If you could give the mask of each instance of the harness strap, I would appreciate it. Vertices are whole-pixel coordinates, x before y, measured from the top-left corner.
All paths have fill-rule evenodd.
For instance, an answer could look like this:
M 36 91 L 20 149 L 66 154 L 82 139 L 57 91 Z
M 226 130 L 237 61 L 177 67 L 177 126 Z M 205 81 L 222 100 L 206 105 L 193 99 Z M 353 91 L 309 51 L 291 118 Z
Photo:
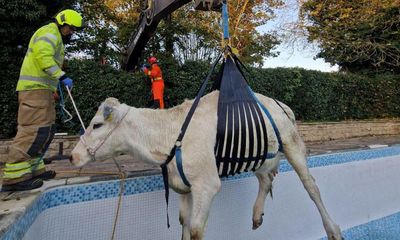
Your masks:
M 279 130 L 276 125 L 275 122 L 267 108 L 258 100 L 254 93 L 249 86 L 249 91 L 251 92 L 253 97 L 261 107 L 263 111 L 266 115 L 270 121 L 276 135 L 279 145 L 278 151 L 283 152 L 283 146 Z
M 278 143 L 279 143 L 279 147 L 278 151 L 283 152 L 283 146 L 281 138 L 280 133 L 271 115 L 268 110 L 256 97 L 254 93 L 248 85 L 248 87 L 249 89 L 252 94 L 253 97 L 261 107 L 263 111 L 267 116 L 270 121 L 273 128 L 277 137 Z M 239 70 L 242 74 L 245 78 L 245 76 L 242 69 L 240 68 L 242 67 L 250 74 L 251 74 L 250 70 L 245 66 L 235 54 L 232 54 L 233 57 L 238 64 L 237 65 Z M 273 99 L 284 112 L 289 119 L 291 119 L 290 118 L 288 114 L 281 105 L 276 99 Z M 271 154 L 267 153 L 267 158 L 272 158 L 276 156 L 276 154 Z
M 167 215 L 167 224 L 168 228 L 170 227 L 169 220 L 168 210 L 169 198 L 169 191 L 168 172 L 167 165 L 171 162 L 174 157 L 176 153 L 176 149 L 179 148 L 179 152 L 178 155 L 180 155 L 180 149 L 181 143 L 194 112 L 197 107 L 201 97 L 205 90 L 208 82 L 212 74 L 224 51 L 222 51 L 217 58 L 197 93 L 196 97 L 189 111 L 183 124 L 179 135 L 174 146 L 171 150 L 166 160 L 160 166 L 162 170 L 162 174 L 163 178 L 165 192 Z M 184 174 L 182 164 L 182 159 L 179 161 L 177 161 L 178 170 L 184 183 L 190 188 L 191 186 L 190 182 L 188 181 Z
M 165 191 L 166 206 L 167 218 L 167 227 L 170 228 L 169 216 L 168 212 L 169 198 L 169 190 L 168 175 L 168 171 L 167 166 L 168 162 L 164 162 L 166 163 L 161 164 L 161 167 L 160 165 L 162 172 L 163 180 Z
M 180 175 L 185 185 L 189 186 L 190 187 L 191 185 L 187 179 L 184 173 L 182 163 L 182 153 L 181 148 L 179 145 L 177 148 L 176 146 L 175 152 L 177 164 L 177 168 Z

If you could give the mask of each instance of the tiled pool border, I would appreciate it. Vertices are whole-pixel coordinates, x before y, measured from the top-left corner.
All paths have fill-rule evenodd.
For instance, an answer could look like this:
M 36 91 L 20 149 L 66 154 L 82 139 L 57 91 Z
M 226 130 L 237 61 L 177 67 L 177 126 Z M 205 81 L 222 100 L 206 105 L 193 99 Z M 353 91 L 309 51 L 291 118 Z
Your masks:
M 357 240 L 373 239 L 376 240 L 394 240 L 399 239 L 400 235 L 400 227 L 399 229 L 400 221 L 400 212 L 398 212 L 387 216 L 383 217 L 345 230 L 342 233 L 344 239 Z M 328 240 L 326 236 L 320 240 Z M 370 230 L 373 229 L 373 231 Z
M 40 213 L 50 208 L 62 205 L 116 197 L 118 196 L 120 184 L 119 180 L 84 184 L 72 186 L 61 187 L 44 192 L 26 211 L 24 215 L 19 218 L 1 238 L 4 240 L 22 239 L 28 229 Z M 400 144 L 395 146 L 377 149 L 353 151 L 320 155 L 308 157 L 308 166 L 312 168 L 372 159 L 400 155 Z M 126 180 L 124 187 L 124 196 L 161 190 L 163 190 L 162 176 L 156 175 L 155 176 L 139 177 Z M 282 160 L 280 165 L 279 172 L 287 172 L 293 170 L 286 160 Z M 246 178 L 253 176 L 252 172 L 243 174 L 223 179 L 225 181 Z

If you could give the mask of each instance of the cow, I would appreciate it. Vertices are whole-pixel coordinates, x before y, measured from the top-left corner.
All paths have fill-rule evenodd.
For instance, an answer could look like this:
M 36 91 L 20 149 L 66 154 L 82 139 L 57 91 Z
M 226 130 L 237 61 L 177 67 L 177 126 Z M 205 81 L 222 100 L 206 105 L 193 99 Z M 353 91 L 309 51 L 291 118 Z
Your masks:
M 131 155 L 135 159 L 149 163 L 161 165 L 170 153 L 180 132 L 181 127 L 193 102 L 187 100 L 180 105 L 169 109 L 158 110 L 132 107 L 121 103 L 115 98 L 107 98 L 100 106 L 86 131 L 71 153 L 71 164 L 80 167 L 91 161 L 100 161 L 123 154 Z M 190 123 L 181 145 L 183 171 L 191 186 L 186 185 L 178 172 L 175 158 L 167 165 L 169 186 L 180 195 L 180 203 L 179 220 L 182 226 L 182 240 L 200 240 L 204 238 L 204 232 L 212 202 L 221 187 L 221 182 L 216 165 L 215 154 L 215 149 L 217 126 L 217 112 L 219 91 L 214 91 L 202 97 Z M 330 217 L 321 199 L 319 190 L 306 164 L 306 150 L 305 145 L 297 130 L 294 115 L 290 108 L 284 104 L 260 94 L 254 94 L 258 99 L 269 111 L 279 130 L 284 154 L 299 177 L 304 187 L 315 204 L 321 216 L 323 224 L 329 240 L 338 240 L 342 239 L 340 228 Z M 265 200 L 272 187 L 272 183 L 281 157 L 278 155 L 272 159 L 266 160 L 263 165 L 254 171 L 259 183 L 259 191 L 253 207 L 253 229 L 259 228 L 263 221 Z M 268 132 L 268 148 L 272 151 L 278 151 L 279 146 L 277 137 L 271 124 L 266 124 Z M 265 122 L 269 121 L 265 116 Z

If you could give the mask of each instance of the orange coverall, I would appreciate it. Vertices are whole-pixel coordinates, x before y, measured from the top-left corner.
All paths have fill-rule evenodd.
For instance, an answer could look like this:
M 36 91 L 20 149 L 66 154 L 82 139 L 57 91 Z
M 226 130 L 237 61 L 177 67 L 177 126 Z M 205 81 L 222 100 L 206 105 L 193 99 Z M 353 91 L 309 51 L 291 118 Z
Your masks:
M 160 68 L 157 63 L 153 63 L 150 70 L 146 68 L 144 69 L 144 73 L 150 77 L 152 84 L 152 91 L 153 101 L 156 102 L 158 101 L 160 105 L 160 109 L 164 109 L 164 103 L 163 99 L 164 91 L 164 81 L 162 76 L 162 72 Z

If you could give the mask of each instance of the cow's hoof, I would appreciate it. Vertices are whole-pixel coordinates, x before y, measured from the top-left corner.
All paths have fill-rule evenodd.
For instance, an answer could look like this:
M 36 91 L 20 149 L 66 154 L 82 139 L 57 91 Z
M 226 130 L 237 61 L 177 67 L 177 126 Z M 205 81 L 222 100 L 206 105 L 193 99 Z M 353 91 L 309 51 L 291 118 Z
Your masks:
M 340 235 L 339 236 L 331 235 L 333 236 L 328 236 L 328 240 L 345 240 L 345 238 L 344 237 Z
M 263 221 L 263 217 L 261 216 L 259 220 L 253 220 L 253 225 L 252 229 L 255 230 L 262 225 Z

